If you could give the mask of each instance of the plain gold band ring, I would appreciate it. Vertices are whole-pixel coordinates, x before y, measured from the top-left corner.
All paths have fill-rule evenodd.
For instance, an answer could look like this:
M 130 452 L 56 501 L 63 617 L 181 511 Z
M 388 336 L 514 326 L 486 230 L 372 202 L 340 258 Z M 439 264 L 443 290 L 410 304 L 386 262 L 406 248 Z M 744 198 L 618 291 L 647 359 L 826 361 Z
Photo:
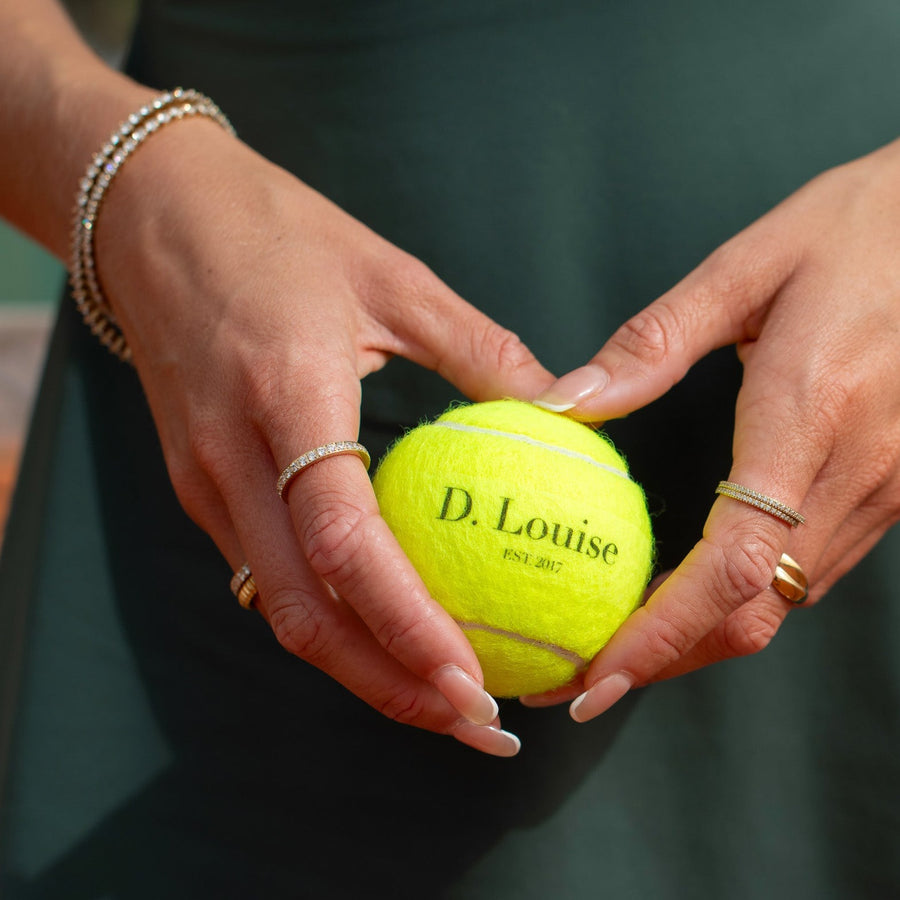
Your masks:
M 258 593 L 258 589 L 255 582 L 254 578 L 251 574 L 244 582 L 237 595 L 238 602 L 242 608 L 249 610 L 252 606 L 255 599 Z
M 355 454 L 362 460 L 367 471 L 371 462 L 369 451 L 360 443 L 355 441 L 339 441 L 326 444 L 309 451 L 296 458 L 281 473 L 276 484 L 276 490 L 280 498 L 286 501 L 285 492 L 292 480 L 303 470 L 313 464 L 328 457 L 343 454 Z
M 781 555 L 779 563 L 776 567 L 772 585 L 775 590 L 791 603 L 798 605 L 804 603 L 808 596 L 808 580 L 800 565 L 786 553 Z

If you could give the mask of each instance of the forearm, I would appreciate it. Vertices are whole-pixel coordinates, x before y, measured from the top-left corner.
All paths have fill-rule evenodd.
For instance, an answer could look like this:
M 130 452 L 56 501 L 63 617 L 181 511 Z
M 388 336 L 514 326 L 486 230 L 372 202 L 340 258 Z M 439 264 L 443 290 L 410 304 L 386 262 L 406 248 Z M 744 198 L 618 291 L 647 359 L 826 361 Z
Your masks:
M 120 121 L 155 94 L 107 66 L 88 48 L 55 0 L 0 0 L 0 34 L 4 34 L 4 48 L 0 58 L 0 215 L 65 261 L 69 251 L 72 210 L 77 185 L 89 160 Z

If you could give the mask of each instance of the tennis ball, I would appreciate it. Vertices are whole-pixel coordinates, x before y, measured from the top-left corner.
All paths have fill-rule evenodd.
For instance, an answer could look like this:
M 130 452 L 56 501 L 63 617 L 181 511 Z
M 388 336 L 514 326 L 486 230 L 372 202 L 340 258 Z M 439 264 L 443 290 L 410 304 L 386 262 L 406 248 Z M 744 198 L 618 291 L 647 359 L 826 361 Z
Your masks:
M 373 481 L 382 514 L 434 598 L 452 615 L 469 639 L 482 665 L 486 689 L 495 696 L 510 697 L 543 692 L 566 684 L 587 665 L 642 599 L 653 564 L 653 538 L 643 490 L 629 476 L 626 464 L 607 437 L 574 420 L 520 401 L 504 400 L 454 407 L 432 422 L 414 428 L 395 443 L 381 461 Z

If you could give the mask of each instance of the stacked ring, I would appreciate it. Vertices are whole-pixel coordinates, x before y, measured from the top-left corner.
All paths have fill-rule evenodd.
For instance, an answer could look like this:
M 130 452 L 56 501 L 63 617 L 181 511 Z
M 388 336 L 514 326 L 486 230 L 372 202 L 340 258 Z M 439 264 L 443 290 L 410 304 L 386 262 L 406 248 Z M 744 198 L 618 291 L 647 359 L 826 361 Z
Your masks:
M 238 601 L 242 608 L 246 609 L 250 609 L 258 593 L 258 590 L 254 579 L 251 574 L 245 581 L 238 593 L 237 597 Z
M 732 481 L 720 481 L 714 493 L 734 499 L 763 511 L 794 527 L 805 523 L 805 517 L 799 512 L 783 502 Z M 801 566 L 788 554 L 783 553 L 776 567 L 771 587 L 792 604 L 799 605 L 805 602 L 808 597 L 808 580 Z
M 802 514 L 780 501 L 737 483 L 729 481 L 720 481 L 714 493 L 737 500 L 761 510 L 787 523 L 792 527 L 805 523 L 805 518 Z
M 240 605 L 245 609 L 250 609 L 257 594 L 258 590 L 250 568 L 248 564 L 244 563 L 233 575 L 230 582 L 230 588 L 232 592 L 237 598 Z

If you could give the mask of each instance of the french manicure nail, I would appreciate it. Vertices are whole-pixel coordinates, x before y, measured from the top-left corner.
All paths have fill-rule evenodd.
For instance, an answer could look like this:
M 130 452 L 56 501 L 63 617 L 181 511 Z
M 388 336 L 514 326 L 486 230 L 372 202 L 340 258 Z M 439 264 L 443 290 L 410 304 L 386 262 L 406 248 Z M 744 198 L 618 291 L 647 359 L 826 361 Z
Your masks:
M 570 715 L 577 722 L 582 723 L 590 720 L 606 711 L 625 695 L 631 688 L 633 683 L 631 679 L 622 673 L 614 673 L 602 679 L 573 701 L 570 707 Z
M 534 399 L 533 403 L 538 406 L 556 412 L 565 412 L 573 408 L 585 399 L 601 392 L 610 380 L 607 372 L 596 365 L 586 365 L 567 373 Z
M 468 746 L 494 756 L 508 758 L 517 755 L 521 747 L 521 742 L 516 735 L 492 726 L 483 726 L 475 725 L 470 722 L 463 721 L 454 729 L 453 735 L 456 739 Z
M 574 408 L 575 404 L 573 403 L 555 403 L 545 400 L 536 398 L 536 399 L 532 401 L 533 405 L 552 412 L 560 413 L 564 413 Z
M 440 669 L 433 678 L 434 685 L 460 714 L 476 725 L 482 726 L 491 724 L 498 715 L 498 707 L 496 701 L 463 669 L 454 665 L 447 665 Z

